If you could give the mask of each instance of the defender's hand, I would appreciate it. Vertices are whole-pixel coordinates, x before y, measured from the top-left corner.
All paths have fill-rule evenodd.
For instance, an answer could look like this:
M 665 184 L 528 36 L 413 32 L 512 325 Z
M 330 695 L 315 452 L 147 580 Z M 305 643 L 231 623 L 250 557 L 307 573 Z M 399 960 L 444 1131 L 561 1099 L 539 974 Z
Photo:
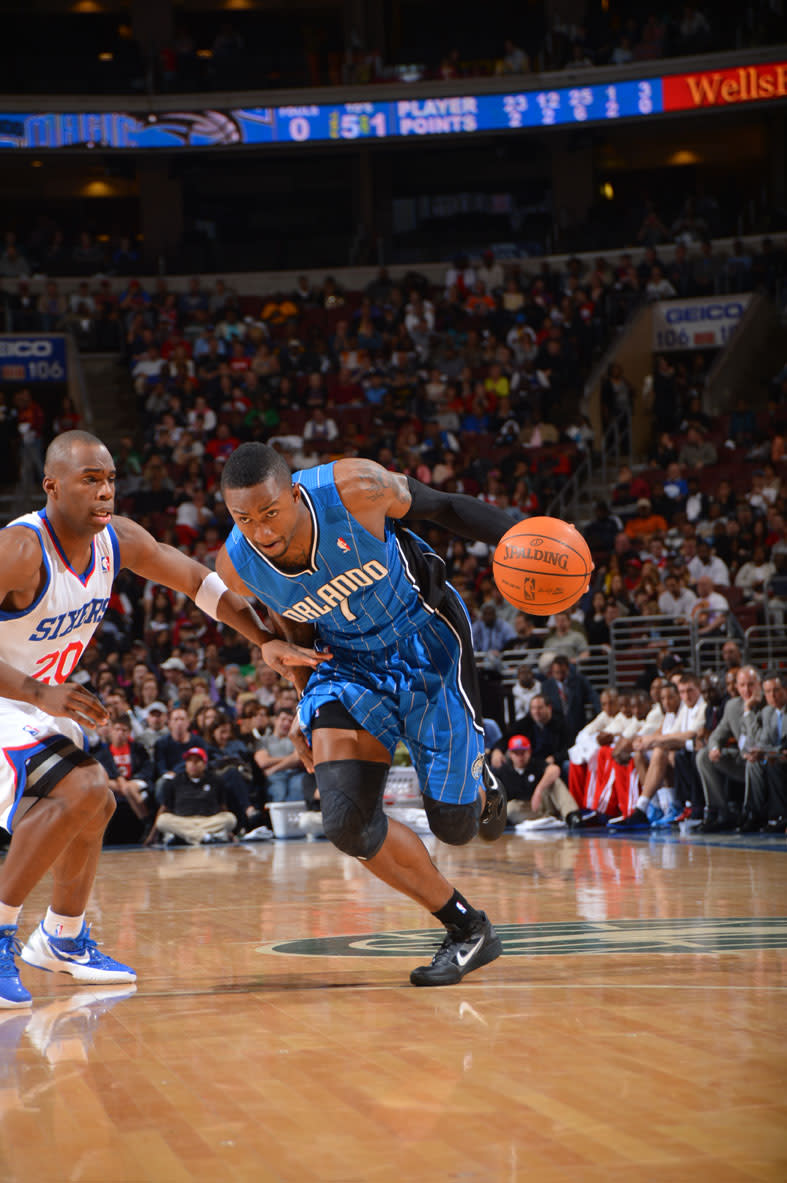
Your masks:
M 32 704 L 52 716 L 70 718 L 82 726 L 92 729 L 108 721 L 108 714 L 103 704 L 91 693 L 77 683 L 65 683 L 61 685 L 50 685 L 36 682 L 31 697 Z

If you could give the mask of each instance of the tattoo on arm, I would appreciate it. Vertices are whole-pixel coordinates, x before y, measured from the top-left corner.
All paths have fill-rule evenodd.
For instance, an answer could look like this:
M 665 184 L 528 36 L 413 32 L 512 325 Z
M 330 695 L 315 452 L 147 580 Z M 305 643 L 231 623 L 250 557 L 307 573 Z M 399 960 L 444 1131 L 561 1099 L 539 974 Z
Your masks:
M 392 475 L 382 468 L 376 471 L 368 471 L 359 475 L 359 483 L 361 492 L 367 501 L 375 503 L 386 498 L 393 485 Z
M 373 504 L 385 502 L 386 511 L 393 516 L 398 516 L 409 508 L 411 499 L 405 476 L 399 473 L 392 473 L 376 465 L 358 474 L 360 496 L 368 503 Z

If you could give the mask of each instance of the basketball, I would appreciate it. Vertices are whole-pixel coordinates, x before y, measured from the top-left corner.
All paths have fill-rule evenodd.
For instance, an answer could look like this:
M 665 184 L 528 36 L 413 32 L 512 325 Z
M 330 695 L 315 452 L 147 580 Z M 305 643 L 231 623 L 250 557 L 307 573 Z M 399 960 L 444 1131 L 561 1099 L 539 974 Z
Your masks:
M 590 551 L 583 537 L 574 526 L 556 518 L 542 516 L 528 518 L 514 525 L 498 543 L 493 559 L 493 576 L 500 593 L 514 606 L 529 614 L 544 616 L 568 610 L 578 601 L 588 588 L 593 565 Z

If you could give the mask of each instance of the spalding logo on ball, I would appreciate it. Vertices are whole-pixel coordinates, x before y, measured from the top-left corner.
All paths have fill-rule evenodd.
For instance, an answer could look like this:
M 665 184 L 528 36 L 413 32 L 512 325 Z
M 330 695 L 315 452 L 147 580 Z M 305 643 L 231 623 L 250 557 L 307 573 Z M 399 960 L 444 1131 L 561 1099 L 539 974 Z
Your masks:
M 513 605 L 526 613 L 544 616 L 568 610 L 587 592 L 593 567 L 590 551 L 584 539 L 574 526 L 556 518 L 542 517 L 527 518 L 513 526 L 498 543 L 493 559 L 493 573 L 496 584 L 502 595 Z

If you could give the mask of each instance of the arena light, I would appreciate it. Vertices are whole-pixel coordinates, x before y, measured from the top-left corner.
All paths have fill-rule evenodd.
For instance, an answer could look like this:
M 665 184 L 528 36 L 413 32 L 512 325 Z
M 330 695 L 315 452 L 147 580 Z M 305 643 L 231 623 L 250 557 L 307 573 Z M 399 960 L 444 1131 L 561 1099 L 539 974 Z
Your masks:
M 98 54 L 98 60 L 102 62 L 112 62 L 114 59 L 114 54 L 109 51 L 103 51 Z
M 605 180 L 599 187 L 600 195 L 606 200 L 610 201 L 614 199 L 614 188 L 611 182 Z
M 688 165 L 700 163 L 702 158 L 697 152 L 689 149 L 681 149 L 674 152 L 669 156 L 668 161 L 669 165 Z

